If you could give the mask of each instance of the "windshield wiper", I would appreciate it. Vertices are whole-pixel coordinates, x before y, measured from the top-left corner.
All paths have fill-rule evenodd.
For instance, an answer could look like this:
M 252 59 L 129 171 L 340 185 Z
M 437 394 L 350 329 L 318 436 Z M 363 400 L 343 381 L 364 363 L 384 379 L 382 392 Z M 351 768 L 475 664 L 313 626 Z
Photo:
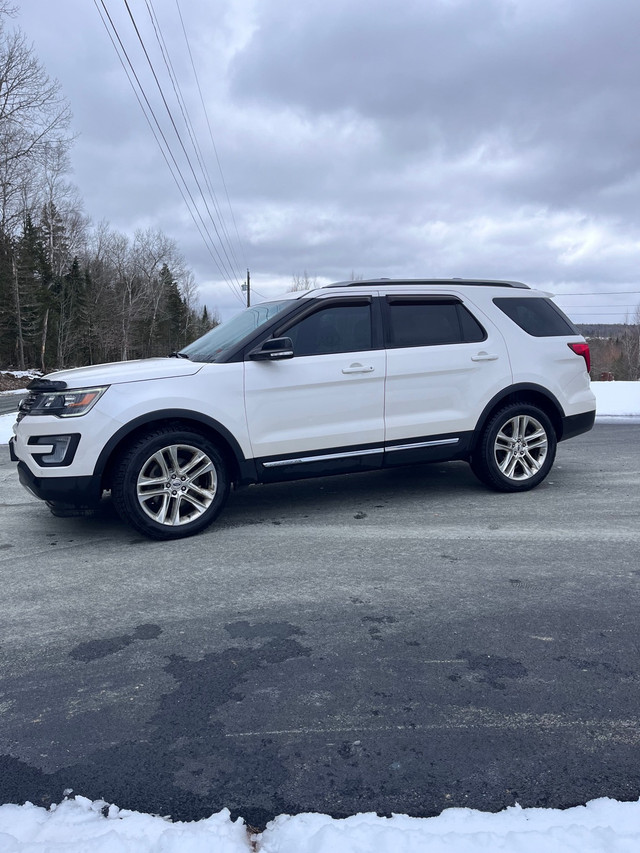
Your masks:
M 188 355 L 182 352 L 176 351 L 174 351 L 170 353 L 168 357 L 173 357 L 180 358 L 189 359 Z

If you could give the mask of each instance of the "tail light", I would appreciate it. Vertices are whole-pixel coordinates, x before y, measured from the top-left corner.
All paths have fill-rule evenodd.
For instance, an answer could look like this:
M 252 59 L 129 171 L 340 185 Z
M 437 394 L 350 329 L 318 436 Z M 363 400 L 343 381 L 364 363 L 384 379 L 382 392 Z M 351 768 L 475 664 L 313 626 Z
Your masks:
M 569 348 L 578 355 L 583 357 L 585 361 L 587 372 L 589 373 L 591 368 L 590 351 L 588 343 L 568 343 Z

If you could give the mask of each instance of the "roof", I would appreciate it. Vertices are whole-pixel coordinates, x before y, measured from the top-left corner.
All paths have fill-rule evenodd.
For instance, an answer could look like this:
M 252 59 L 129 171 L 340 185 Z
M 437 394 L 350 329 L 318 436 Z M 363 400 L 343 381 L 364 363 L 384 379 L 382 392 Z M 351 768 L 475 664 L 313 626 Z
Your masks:
M 323 288 L 354 287 L 377 285 L 392 286 L 462 286 L 489 286 L 522 289 L 530 289 L 528 285 L 518 281 L 502 280 L 467 279 L 458 278 L 446 279 L 397 279 L 382 278 L 376 279 L 338 282 L 326 285 Z

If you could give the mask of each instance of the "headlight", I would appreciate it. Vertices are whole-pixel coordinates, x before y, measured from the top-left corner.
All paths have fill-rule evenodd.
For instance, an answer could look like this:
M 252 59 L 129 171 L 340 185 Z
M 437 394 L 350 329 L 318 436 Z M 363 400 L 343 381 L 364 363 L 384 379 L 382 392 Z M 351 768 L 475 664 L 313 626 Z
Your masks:
M 109 386 L 97 387 L 41 393 L 36 393 L 35 398 L 28 409 L 28 415 L 54 415 L 60 417 L 76 417 L 87 414 Z

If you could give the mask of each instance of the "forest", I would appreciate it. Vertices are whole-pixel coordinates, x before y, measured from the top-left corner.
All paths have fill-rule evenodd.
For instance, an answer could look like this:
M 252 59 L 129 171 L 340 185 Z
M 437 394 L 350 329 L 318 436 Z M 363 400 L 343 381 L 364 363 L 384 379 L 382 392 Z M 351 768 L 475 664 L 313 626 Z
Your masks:
M 57 82 L 50 79 L 23 33 L 11 24 L 12 8 L 0 0 L 0 367 L 22 369 L 36 367 L 44 371 L 99 362 L 170 354 L 215 325 L 218 319 L 199 304 L 193 273 L 188 269 L 174 240 L 157 229 L 138 230 L 133 236 L 115 231 L 105 221 L 95 225 L 84 213 L 81 197 L 69 179 L 72 142 L 70 109 Z
M 578 329 L 589 343 L 591 355 L 591 377 L 595 380 L 607 380 L 634 381 L 640 379 L 640 319 L 636 318 L 636 322 L 621 324 L 578 324 Z

